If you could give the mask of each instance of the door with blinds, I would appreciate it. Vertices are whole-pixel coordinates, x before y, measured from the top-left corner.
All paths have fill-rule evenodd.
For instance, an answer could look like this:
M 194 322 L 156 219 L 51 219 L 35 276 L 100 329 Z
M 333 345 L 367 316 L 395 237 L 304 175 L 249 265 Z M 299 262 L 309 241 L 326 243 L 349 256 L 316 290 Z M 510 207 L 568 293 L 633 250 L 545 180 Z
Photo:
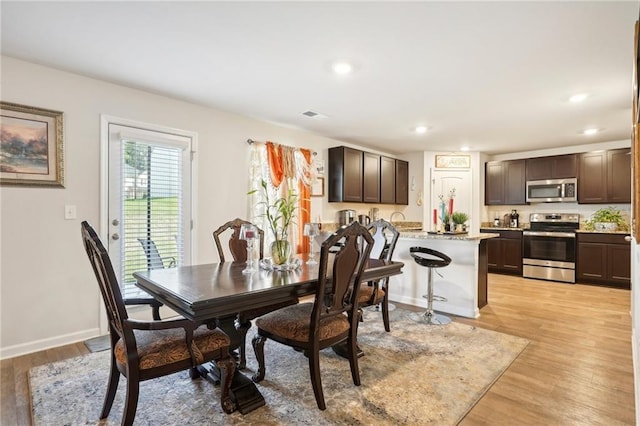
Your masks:
M 124 297 L 138 297 L 142 293 L 135 284 L 133 272 L 162 268 L 170 268 L 191 263 L 191 154 L 194 135 L 173 131 L 145 128 L 150 126 L 127 125 L 107 121 L 108 141 L 108 188 L 107 192 L 108 214 L 107 232 L 109 241 L 108 250 Z

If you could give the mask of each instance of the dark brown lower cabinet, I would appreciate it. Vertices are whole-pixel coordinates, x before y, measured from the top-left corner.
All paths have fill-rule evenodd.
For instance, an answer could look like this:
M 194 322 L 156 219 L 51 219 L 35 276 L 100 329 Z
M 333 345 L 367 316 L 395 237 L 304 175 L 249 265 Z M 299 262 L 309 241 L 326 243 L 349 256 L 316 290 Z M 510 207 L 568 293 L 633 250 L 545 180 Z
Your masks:
M 518 230 L 480 230 L 484 233 L 499 233 L 501 237 L 492 238 L 487 240 L 487 257 L 488 271 L 494 273 L 522 275 L 522 232 Z
M 630 242 L 625 240 L 625 234 L 586 233 L 577 233 L 577 260 L 576 265 L 577 273 L 576 282 L 581 283 L 586 283 L 630 289 L 631 277 L 631 251 Z

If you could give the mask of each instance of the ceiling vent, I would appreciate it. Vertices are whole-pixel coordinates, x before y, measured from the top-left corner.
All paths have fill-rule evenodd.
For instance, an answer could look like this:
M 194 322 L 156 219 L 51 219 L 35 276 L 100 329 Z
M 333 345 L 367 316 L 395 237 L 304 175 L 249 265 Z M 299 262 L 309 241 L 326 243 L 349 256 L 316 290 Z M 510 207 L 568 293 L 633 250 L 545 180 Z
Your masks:
M 327 118 L 327 116 L 316 112 L 309 110 L 304 112 L 301 114 L 310 118 L 321 119 Z

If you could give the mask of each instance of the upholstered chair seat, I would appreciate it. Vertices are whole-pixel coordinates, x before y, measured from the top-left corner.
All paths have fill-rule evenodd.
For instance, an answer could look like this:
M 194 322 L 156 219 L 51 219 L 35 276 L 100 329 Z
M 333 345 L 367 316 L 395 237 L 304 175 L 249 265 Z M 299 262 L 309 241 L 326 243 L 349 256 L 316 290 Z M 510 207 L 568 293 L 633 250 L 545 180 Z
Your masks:
M 386 294 L 384 288 L 377 288 L 373 285 L 371 285 L 364 283 L 366 284 L 362 284 L 360 288 L 358 301 L 360 305 L 376 305 L 384 299 Z
M 184 329 L 168 329 L 166 330 L 134 330 L 138 360 L 139 369 L 143 370 L 167 366 L 176 363 L 184 363 L 188 369 L 193 363 L 192 356 L 186 343 Z M 193 339 L 191 347 L 195 364 L 202 364 L 207 359 L 211 359 L 214 354 L 230 344 L 230 340 L 228 336 L 218 329 L 210 330 L 204 325 L 194 330 Z M 123 340 L 119 339 L 115 346 L 114 350 L 118 368 L 123 374 L 126 370 L 127 352 Z

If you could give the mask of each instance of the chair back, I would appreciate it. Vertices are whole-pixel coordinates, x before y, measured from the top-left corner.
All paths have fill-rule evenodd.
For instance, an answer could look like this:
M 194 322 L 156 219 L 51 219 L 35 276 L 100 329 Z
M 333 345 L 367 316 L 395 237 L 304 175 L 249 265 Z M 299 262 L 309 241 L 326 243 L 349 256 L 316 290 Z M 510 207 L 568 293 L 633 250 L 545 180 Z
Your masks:
M 322 243 L 320 255 L 318 278 L 318 283 L 311 320 L 312 321 L 310 342 L 314 337 L 314 333 L 318 331 L 321 318 L 326 316 L 342 314 L 347 311 L 352 327 L 357 324 L 358 315 L 353 315 L 358 306 L 358 291 L 362 278 L 362 274 L 369 258 L 373 243 L 373 238 L 366 228 L 354 221 L 351 225 L 339 229 Z
M 379 219 L 367 225 L 367 229 L 372 233 L 374 242 L 370 257 L 376 259 L 391 261 L 399 235 L 399 231 L 389 222 L 383 219 Z
M 165 268 L 164 262 L 160 255 L 156 245 L 152 239 L 138 238 L 138 240 L 142 246 L 144 251 L 147 258 L 147 266 L 148 270 L 163 269 Z
M 111 263 L 109 255 L 95 231 L 87 221 L 81 222 L 81 232 L 85 248 L 100 288 L 105 306 L 111 330 L 117 332 L 122 338 L 122 325 L 128 318 L 127 313 L 118 282 Z
M 246 262 L 247 258 L 247 241 L 240 239 L 240 232 L 242 224 L 252 224 L 251 222 L 237 218 L 236 218 L 220 226 L 217 230 L 213 232 L 213 236 L 220 260 L 220 262 L 225 262 L 225 252 L 222 244 L 221 243 L 221 235 L 226 231 L 230 230 L 229 234 L 228 247 L 234 262 Z M 259 236 L 259 259 L 263 259 L 264 253 L 264 231 L 256 226 Z

